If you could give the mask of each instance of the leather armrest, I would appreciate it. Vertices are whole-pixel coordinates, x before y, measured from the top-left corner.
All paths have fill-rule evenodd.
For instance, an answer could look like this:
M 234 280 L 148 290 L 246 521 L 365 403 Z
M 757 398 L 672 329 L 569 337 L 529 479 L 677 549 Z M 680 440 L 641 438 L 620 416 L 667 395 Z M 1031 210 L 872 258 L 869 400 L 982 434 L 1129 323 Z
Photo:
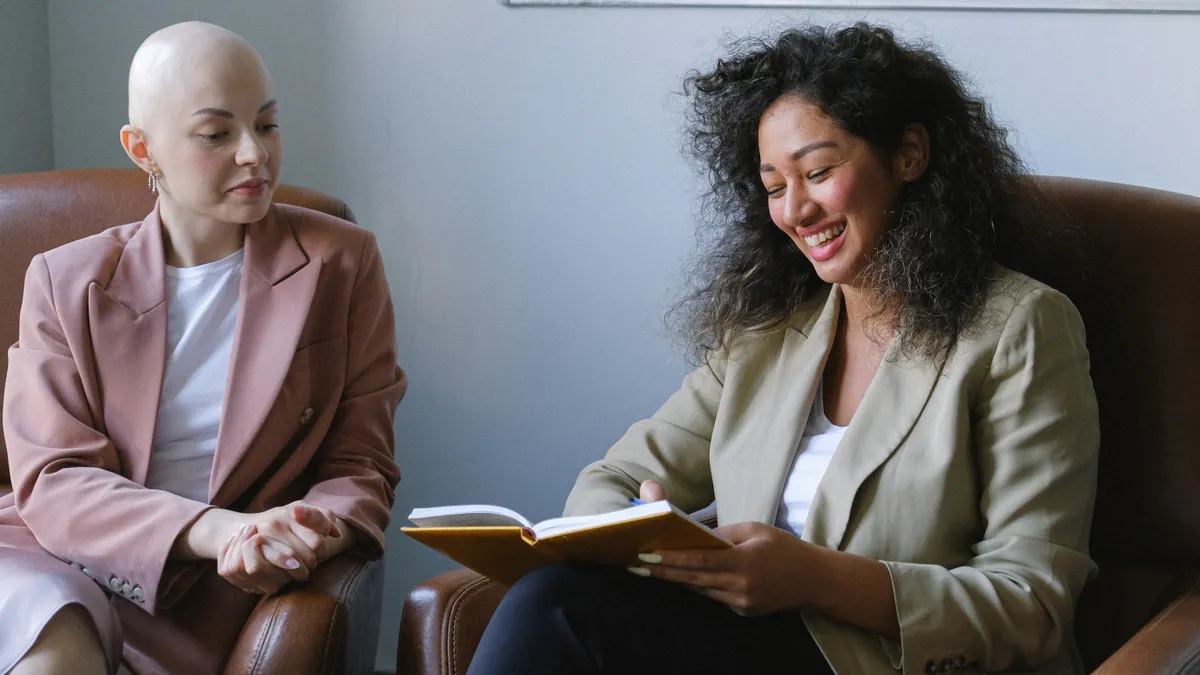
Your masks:
M 1097 669 L 1093 675 L 1138 675 L 1143 674 L 1168 675 L 1194 673 L 1200 670 L 1200 579 L 1197 579 L 1183 596 L 1166 608 Z
M 369 675 L 373 674 L 380 623 L 383 571 L 382 561 L 369 561 L 358 555 L 348 553 L 329 560 L 315 570 L 307 582 L 290 587 L 278 594 L 261 600 L 244 626 L 225 669 L 227 675 L 305 674 L 322 675 Z
M 434 577 L 418 585 L 409 593 L 403 608 L 397 659 L 397 675 L 461 675 L 465 673 L 485 628 L 506 592 L 507 588 L 472 571 L 461 569 Z

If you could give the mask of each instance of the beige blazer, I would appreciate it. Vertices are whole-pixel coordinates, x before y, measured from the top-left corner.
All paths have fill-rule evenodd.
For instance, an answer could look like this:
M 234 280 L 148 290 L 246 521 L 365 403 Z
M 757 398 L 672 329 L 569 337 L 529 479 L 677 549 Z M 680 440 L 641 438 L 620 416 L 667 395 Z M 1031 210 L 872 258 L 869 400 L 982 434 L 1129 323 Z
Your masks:
M 998 671 L 1034 666 L 1028 673 L 1082 673 L 1072 634 L 1075 603 L 1084 584 L 1097 571 L 1087 552 L 1094 499 L 1099 438 L 1098 416 L 1081 318 L 1066 296 L 1017 273 L 999 269 L 978 328 L 960 340 L 944 364 L 901 358 L 893 342 L 821 481 L 802 535 L 811 543 L 884 561 L 890 570 L 901 631 L 899 643 L 808 612 L 804 619 L 835 671 L 842 675 Z M 568 515 L 601 512 L 624 507 L 642 480 L 660 480 L 674 504 L 691 511 L 716 501 L 721 524 L 751 521 L 773 524 L 782 493 L 835 333 L 842 294 L 835 286 L 799 309 L 786 328 L 742 340 L 724 357 L 694 371 L 652 418 L 636 423 L 605 457 L 582 471 L 566 505 Z
M 126 656 L 139 672 L 218 673 L 254 600 L 217 576 L 215 562 L 175 562 L 168 557 L 177 536 L 207 508 L 218 507 L 253 513 L 300 499 L 331 509 L 355 527 L 365 553 L 380 556 L 399 474 L 393 455 L 393 415 L 405 388 L 404 372 L 396 365 L 393 310 L 378 248 L 372 234 L 338 218 L 301 208 L 274 204 L 264 220 L 247 227 L 238 319 L 207 504 L 144 488 L 166 362 L 167 312 L 163 240 L 157 209 L 142 222 L 117 227 L 35 257 L 26 276 L 18 342 L 10 349 L 3 416 L 14 494 L 0 498 L 0 545 L 46 552 L 86 573 L 111 592 L 126 636 Z

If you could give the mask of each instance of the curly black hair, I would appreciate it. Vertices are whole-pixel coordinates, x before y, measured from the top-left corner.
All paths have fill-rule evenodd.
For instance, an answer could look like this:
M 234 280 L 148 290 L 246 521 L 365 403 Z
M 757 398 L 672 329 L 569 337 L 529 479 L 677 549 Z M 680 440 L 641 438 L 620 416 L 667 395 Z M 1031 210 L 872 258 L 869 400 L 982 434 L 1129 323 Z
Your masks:
M 694 288 L 670 314 L 700 360 L 727 348 L 740 334 L 782 327 L 795 309 L 824 285 L 807 259 L 769 217 L 767 194 L 759 175 L 758 126 L 765 111 L 782 96 L 797 95 L 818 107 L 845 131 L 865 141 L 886 166 L 909 125 L 922 124 L 929 134 L 929 164 L 920 178 L 903 186 L 891 220 L 861 279 L 878 295 L 885 332 L 899 331 L 902 353 L 939 359 L 977 319 L 989 291 L 989 268 L 1013 253 L 1026 260 L 1051 221 L 1004 129 L 993 119 L 984 100 L 967 89 L 962 76 L 929 45 L 903 43 L 888 28 L 859 23 L 843 27 L 804 26 L 787 30 L 773 40 L 751 38 L 733 42 L 731 53 L 708 72 L 691 71 L 684 82 L 684 94 L 690 98 L 686 150 L 706 170 L 711 187 L 705 200 L 700 252 L 691 269 Z

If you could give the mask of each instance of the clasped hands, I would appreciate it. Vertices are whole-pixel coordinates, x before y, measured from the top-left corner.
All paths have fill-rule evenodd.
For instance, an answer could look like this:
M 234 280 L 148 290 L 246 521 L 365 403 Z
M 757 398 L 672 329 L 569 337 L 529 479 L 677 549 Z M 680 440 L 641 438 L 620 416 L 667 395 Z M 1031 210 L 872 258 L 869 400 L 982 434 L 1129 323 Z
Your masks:
M 328 510 L 301 501 L 260 513 L 241 514 L 236 528 L 217 549 L 216 560 L 219 574 L 233 585 L 248 593 L 272 595 L 293 581 L 304 581 L 317 566 L 349 548 L 353 543 L 353 530 L 341 519 Z

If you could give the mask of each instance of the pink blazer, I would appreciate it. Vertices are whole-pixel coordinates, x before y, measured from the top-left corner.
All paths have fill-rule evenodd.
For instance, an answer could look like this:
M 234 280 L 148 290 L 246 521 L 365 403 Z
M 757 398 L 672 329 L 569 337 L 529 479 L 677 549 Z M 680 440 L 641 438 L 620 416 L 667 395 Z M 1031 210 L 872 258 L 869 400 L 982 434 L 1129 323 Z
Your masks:
M 396 362 L 393 307 L 374 235 L 345 221 L 308 209 L 275 204 L 262 222 L 247 227 L 238 320 L 207 504 L 144 487 L 166 362 L 167 312 L 163 242 L 157 207 L 143 222 L 117 227 L 35 257 L 26 276 L 18 343 L 10 349 L 3 419 L 14 493 L 0 499 L 0 545 L 46 551 L 86 573 L 111 592 L 126 634 L 126 656 L 149 671 L 200 672 L 219 667 L 255 601 L 217 576 L 214 561 L 172 561 L 167 556 L 180 532 L 212 506 L 252 513 L 300 499 L 331 509 L 355 527 L 364 553 L 380 556 L 399 472 L 394 460 L 393 417 L 407 382 Z

